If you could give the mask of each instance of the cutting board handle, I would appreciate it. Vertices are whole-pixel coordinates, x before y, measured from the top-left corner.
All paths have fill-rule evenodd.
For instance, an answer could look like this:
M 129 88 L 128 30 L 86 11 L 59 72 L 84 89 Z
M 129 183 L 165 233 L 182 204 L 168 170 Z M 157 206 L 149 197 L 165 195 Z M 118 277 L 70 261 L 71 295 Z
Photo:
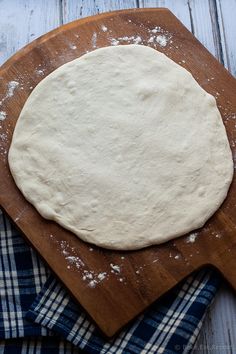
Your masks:
M 217 257 L 217 259 L 215 263 L 216 268 L 218 269 L 223 276 L 233 288 L 236 292 L 236 275 L 235 271 L 236 251 L 236 247 L 233 247 L 234 245 L 232 247 L 228 248 L 224 251 L 220 257 Z

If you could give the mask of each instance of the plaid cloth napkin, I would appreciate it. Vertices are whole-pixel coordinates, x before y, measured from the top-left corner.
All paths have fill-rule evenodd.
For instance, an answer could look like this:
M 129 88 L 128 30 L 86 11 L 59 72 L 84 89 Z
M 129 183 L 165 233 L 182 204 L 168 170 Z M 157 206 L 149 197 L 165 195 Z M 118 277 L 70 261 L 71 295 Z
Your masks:
M 108 340 L 104 338 L 87 317 L 83 310 L 68 294 L 66 290 L 54 277 L 38 256 L 25 242 L 19 232 L 15 230 L 4 214 L 0 212 L 0 335 L 0 353 L 13 354 L 34 353 L 40 354 L 99 353 L 163 353 L 167 354 L 190 353 L 200 330 L 205 313 L 214 296 L 221 281 L 220 275 L 210 270 L 202 270 L 189 277 L 182 283 L 154 304 L 142 315 L 136 319 L 112 339 Z

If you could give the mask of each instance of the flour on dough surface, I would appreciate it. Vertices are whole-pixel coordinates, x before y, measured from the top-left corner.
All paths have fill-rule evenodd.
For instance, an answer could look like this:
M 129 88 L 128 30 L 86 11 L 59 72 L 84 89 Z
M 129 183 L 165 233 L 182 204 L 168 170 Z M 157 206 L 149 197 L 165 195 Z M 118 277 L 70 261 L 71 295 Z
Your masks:
M 30 95 L 18 119 L 9 153 L 10 168 L 17 185 L 25 196 L 45 218 L 54 220 L 84 240 L 106 248 L 129 250 L 165 242 L 202 226 L 219 207 L 225 198 L 232 179 L 233 165 L 231 152 L 224 127 L 214 98 L 203 90 L 188 72 L 158 51 L 142 45 L 123 45 L 98 49 L 60 67 L 41 81 Z

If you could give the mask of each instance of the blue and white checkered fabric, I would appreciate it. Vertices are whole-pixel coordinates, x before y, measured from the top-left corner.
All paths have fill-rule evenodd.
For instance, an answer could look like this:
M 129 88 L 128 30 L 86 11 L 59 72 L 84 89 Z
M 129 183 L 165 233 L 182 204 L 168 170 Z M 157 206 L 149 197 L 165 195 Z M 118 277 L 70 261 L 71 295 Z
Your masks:
M 13 354 L 34 353 L 40 354 L 53 353 L 67 354 L 72 353 L 143 353 L 162 353 L 167 354 L 190 353 L 200 330 L 204 315 L 216 292 L 221 280 L 218 274 L 209 270 L 203 270 L 193 275 L 154 304 L 149 309 L 130 324 L 114 338 L 110 340 L 105 339 L 89 320 L 81 307 L 68 294 L 64 288 L 53 276 L 38 256 L 25 242 L 22 237 L 11 225 L 4 214 L 0 213 L 0 258 L 1 262 L 0 271 L 0 338 L 4 340 L 0 341 L 0 353 Z

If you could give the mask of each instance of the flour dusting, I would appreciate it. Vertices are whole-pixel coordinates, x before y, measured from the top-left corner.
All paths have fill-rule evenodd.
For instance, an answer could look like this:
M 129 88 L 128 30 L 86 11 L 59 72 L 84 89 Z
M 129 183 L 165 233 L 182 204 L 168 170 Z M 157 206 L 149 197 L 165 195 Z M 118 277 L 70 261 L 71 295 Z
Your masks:
M 0 121 L 4 121 L 5 120 L 7 115 L 5 111 L 0 111 Z
M 42 69 L 38 69 L 37 71 L 36 69 L 36 74 L 39 75 L 44 75 L 44 70 Z
M 106 278 L 107 274 L 106 272 L 102 272 L 97 275 L 99 276 L 97 276 L 100 281 L 104 280 Z
M 4 101 L 8 98 L 12 97 L 16 88 L 19 86 L 19 82 L 13 80 L 8 83 L 7 90 L 5 97 L 4 96 L 0 102 L 0 107 Z
M 91 288 L 95 288 L 98 284 L 108 279 L 112 275 L 113 277 L 116 276 L 117 281 L 126 283 L 125 281 L 125 277 L 122 276 L 121 271 L 121 266 L 117 264 L 110 263 L 107 269 L 97 271 L 89 269 L 79 256 L 76 253 L 75 247 L 71 247 L 66 241 L 57 241 L 51 233 L 49 236 L 52 241 L 59 245 L 59 248 L 67 263 L 67 270 L 72 268 L 77 269 L 80 274 L 83 281 L 87 283 L 87 286 Z M 91 246 L 88 251 L 95 251 Z M 124 259 L 123 255 L 121 258 Z
M 115 265 L 111 263 L 110 266 L 112 268 L 112 272 L 113 271 L 117 273 L 121 273 L 119 272 L 121 271 L 119 266 L 117 265 Z
M 66 254 L 67 256 L 65 257 L 67 261 L 71 264 L 75 264 L 77 268 L 81 268 L 79 267 L 84 266 L 84 264 L 79 257 L 73 256 L 68 256 L 69 253 L 67 251 Z M 65 255 L 65 252 L 64 253 Z
M 142 38 L 140 36 L 136 36 L 133 40 L 134 44 L 140 44 L 142 42 Z
M 118 44 L 120 43 L 119 40 L 114 39 L 116 38 L 112 38 L 110 42 L 112 46 L 120 45 Z
M 104 25 L 102 25 L 101 28 L 103 32 L 107 32 L 108 28 Z
M 167 37 L 163 35 L 160 35 L 156 36 L 156 41 L 161 47 L 165 47 L 166 46 L 168 41 L 167 42 Z
M 5 141 L 7 140 L 7 134 L 5 133 L 1 133 L 0 136 L 0 140 L 4 142 Z
M 95 31 L 92 36 L 91 43 L 92 43 L 92 47 L 95 48 L 97 47 L 97 34 Z
M 156 27 L 153 29 L 149 31 L 155 34 L 162 31 L 161 27 L 159 26 L 157 27 Z
M 70 247 L 66 241 L 62 241 L 58 244 L 60 244 L 61 251 L 63 255 L 64 255 L 67 262 L 69 266 L 73 265 L 78 269 L 79 269 L 84 266 L 84 264 L 83 262 L 78 256 L 74 255 L 74 250 L 71 248 Z
M 234 113 L 227 115 L 224 119 L 225 122 L 227 123 L 229 121 L 234 120 L 232 121 L 236 120 L 236 113 Z
M 170 41 L 171 44 L 170 38 L 171 40 L 172 36 L 169 32 L 165 30 L 160 27 L 156 27 L 152 29 L 148 29 L 148 37 L 149 38 L 145 39 L 139 34 L 132 35 L 130 36 L 126 36 L 114 38 L 110 38 L 110 42 L 112 46 L 113 46 L 125 43 L 130 44 L 151 44 L 155 47 L 158 46 L 162 47 L 166 47 Z
M 74 50 L 77 49 L 77 46 L 71 43 L 69 45 L 70 49 Z
M 173 257 L 177 260 L 178 259 L 180 259 L 180 255 L 178 254 Z
M 12 97 L 14 93 L 14 90 L 19 86 L 19 82 L 15 81 L 10 81 L 8 84 L 8 90 L 6 98 L 7 97 Z
M 191 233 L 187 238 L 186 243 L 194 243 L 198 235 L 198 234 L 196 231 L 195 233 Z
M 155 38 L 156 37 L 152 36 L 148 39 L 148 43 L 153 43 Z
M 211 236 L 215 236 L 213 237 L 220 239 L 222 236 L 220 233 L 213 230 L 211 234 L 213 235 Z
M 88 284 L 89 287 L 94 288 L 96 287 L 97 281 L 95 280 L 91 280 Z
M 170 33 L 159 26 L 158 26 L 154 28 L 150 30 L 149 29 L 150 35 L 150 39 L 149 37 L 148 43 L 156 43 L 160 46 L 162 47 L 166 47 L 169 42 L 173 42 L 169 40 L 173 37 L 172 36 Z
M 95 271 L 91 270 L 86 270 L 86 268 L 83 272 L 82 280 L 88 282 L 88 286 L 92 288 L 95 288 L 97 284 L 98 284 L 107 278 L 108 276 L 107 272 L 103 272 L 97 273 Z
M 117 45 L 124 42 L 131 44 L 131 43 L 134 44 L 140 44 L 142 42 L 142 38 L 138 35 L 134 35 L 136 36 L 125 36 L 116 38 L 112 38 L 111 40 L 111 44 L 113 45 Z

